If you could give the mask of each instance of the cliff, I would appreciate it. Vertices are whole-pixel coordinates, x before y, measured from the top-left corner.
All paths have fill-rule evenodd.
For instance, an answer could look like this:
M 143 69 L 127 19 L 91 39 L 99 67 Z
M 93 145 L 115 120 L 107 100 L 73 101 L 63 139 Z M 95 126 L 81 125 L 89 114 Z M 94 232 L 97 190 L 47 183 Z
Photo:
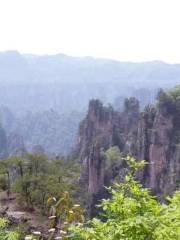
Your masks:
M 82 167 L 81 182 L 85 183 L 90 194 L 95 195 L 99 194 L 102 190 L 104 185 L 108 183 L 108 179 L 116 176 L 111 176 L 105 167 L 106 163 L 106 159 L 104 153 L 107 149 L 113 146 L 117 146 L 123 154 L 129 154 L 134 156 L 139 160 L 145 160 L 149 163 L 142 173 L 138 176 L 144 185 L 151 188 L 153 193 L 159 196 L 169 194 L 176 189 L 180 176 L 180 102 L 180 91 L 176 89 L 172 92 L 166 93 L 162 91 L 159 94 L 156 106 L 147 106 L 142 113 L 139 109 L 138 101 L 134 98 L 130 98 L 125 100 L 123 112 L 114 111 L 111 106 L 106 107 L 98 100 L 90 100 L 88 114 L 80 126 L 79 133 L 79 141 L 78 145 L 80 158 L 82 163 Z M 122 171 L 120 167 L 117 171 Z M 174 94 L 175 90 L 178 93 Z
M 101 188 L 104 182 L 104 161 L 103 156 L 101 152 L 101 148 L 106 148 L 106 149 L 114 144 L 114 139 L 113 139 L 115 131 L 116 122 L 115 121 L 118 116 L 115 113 L 111 107 L 104 107 L 100 101 L 96 100 L 91 100 L 89 106 L 89 110 L 86 119 L 82 122 L 80 126 L 79 143 L 79 148 L 80 154 L 82 161 L 82 176 L 83 182 L 87 182 L 89 193 L 97 193 Z

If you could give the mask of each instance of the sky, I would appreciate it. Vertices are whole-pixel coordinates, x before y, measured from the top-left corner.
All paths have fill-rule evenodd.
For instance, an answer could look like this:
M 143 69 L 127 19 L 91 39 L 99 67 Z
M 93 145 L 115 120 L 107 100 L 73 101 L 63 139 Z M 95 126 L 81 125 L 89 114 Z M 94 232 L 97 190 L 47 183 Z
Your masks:
M 91 56 L 101 58 L 109 58 L 124 61 L 132 61 L 136 62 L 156 60 L 160 60 L 171 63 L 180 63 L 180 0 L 0 0 L 0 51 L 12 50 L 16 50 L 21 53 L 44 54 L 51 54 L 62 53 L 74 56 Z

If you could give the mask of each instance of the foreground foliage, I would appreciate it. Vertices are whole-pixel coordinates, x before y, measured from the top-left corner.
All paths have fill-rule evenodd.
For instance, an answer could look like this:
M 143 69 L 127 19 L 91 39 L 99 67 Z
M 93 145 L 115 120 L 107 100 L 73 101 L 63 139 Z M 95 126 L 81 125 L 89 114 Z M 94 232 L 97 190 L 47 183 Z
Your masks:
M 151 195 L 149 189 L 145 188 L 136 180 L 137 171 L 144 169 L 145 161 L 137 162 L 134 158 L 130 157 L 126 158 L 128 172 L 125 177 L 108 189 L 111 193 L 111 198 L 102 200 L 100 207 L 103 210 L 100 216 L 84 223 L 84 213 L 79 204 L 74 204 L 80 201 L 77 196 L 84 196 L 78 192 L 75 180 L 79 173 L 78 167 L 70 162 L 69 163 L 59 159 L 51 161 L 42 155 L 33 155 L 29 154 L 24 159 L 18 158 L 12 158 L 1 162 L 1 176 L 4 176 L 7 183 L 2 182 L 4 187 L 8 189 L 8 194 L 13 190 L 19 193 L 20 199 L 26 206 L 34 208 L 40 207 L 42 212 L 47 213 L 50 211 L 49 221 L 50 220 L 49 230 L 47 229 L 49 239 L 95 240 L 176 240 L 180 239 L 180 191 L 178 191 L 171 197 L 167 198 L 166 203 L 159 203 L 156 198 Z M 4 219 L 0 219 L 0 239 L 14 240 L 21 239 L 18 232 L 8 230 L 8 221 Z M 108 160 L 108 166 L 112 166 L 117 160 L 120 165 L 124 159 L 120 154 L 117 148 L 112 148 L 106 153 Z M 14 184 L 10 181 L 10 171 L 12 171 L 12 166 L 16 172 L 16 180 Z M 27 236 L 27 239 L 43 239 L 41 233 L 35 231 L 35 235 Z
M 113 187 L 109 188 L 112 194 L 112 199 L 103 200 L 101 206 L 103 210 L 103 215 L 99 218 L 95 218 L 87 223 L 84 227 L 77 227 L 73 228 L 73 234 L 71 235 L 71 239 L 86 240 L 84 239 L 93 240 L 146 240 L 176 240 L 180 239 L 180 192 L 176 192 L 173 197 L 167 199 L 168 203 L 166 204 L 162 204 L 157 201 L 155 197 L 151 196 L 149 190 L 142 187 L 135 178 L 136 171 L 142 169 L 144 162 L 137 163 L 134 158 L 128 157 L 127 161 L 131 170 L 127 175 L 122 183 L 115 184 Z
M 7 219 L 3 218 L 0 218 L 0 240 L 16 240 L 20 239 L 20 234 L 16 231 L 9 231 L 8 228 L 9 223 Z

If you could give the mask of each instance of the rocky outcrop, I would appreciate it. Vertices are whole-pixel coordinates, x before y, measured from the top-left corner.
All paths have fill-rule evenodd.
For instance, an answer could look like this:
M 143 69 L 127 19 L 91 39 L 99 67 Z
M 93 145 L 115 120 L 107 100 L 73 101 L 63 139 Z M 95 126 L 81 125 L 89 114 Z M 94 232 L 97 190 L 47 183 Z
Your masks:
M 92 100 L 89 104 L 89 110 L 86 119 L 82 122 L 80 127 L 79 144 L 79 149 L 82 162 L 82 174 L 81 178 L 88 186 L 89 192 L 93 193 L 97 193 L 101 189 L 104 182 L 104 161 L 103 156 L 101 153 L 102 148 L 106 149 L 114 144 L 114 136 L 116 124 L 116 118 L 118 117 L 110 106 L 105 108 L 100 101 L 96 100 Z
M 161 179 L 164 177 L 162 176 L 165 171 L 168 176 L 168 159 L 172 157 L 171 152 L 171 142 L 170 135 L 172 134 L 173 126 L 172 116 L 164 116 L 159 112 L 158 112 L 154 121 L 151 138 L 151 143 L 149 147 L 149 162 L 150 166 L 149 171 L 149 186 L 153 189 L 156 191 L 154 192 L 161 193 L 163 190 L 161 181 L 165 186 L 165 179 Z
M 124 111 L 120 113 L 113 110 L 113 107 L 104 107 L 100 101 L 94 100 L 90 101 L 88 114 L 84 121 L 81 124 L 79 134 L 79 144 L 78 144 L 80 156 L 82 163 L 82 168 L 81 181 L 86 184 L 87 187 L 90 194 L 98 194 L 102 189 L 107 177 L 107 173 L 105 170 L 105 162 L 106 160 L 102 152 L 112 146 L 118 146 L 121 152 L 135 156 L 139 160 L 145 159 L 148 163 L 148 164 L 142 173 L 138 176 L 144 185 L 151 188 L 154 193 L 159 196 L 169 194 L 176 189 L 180 176 L 180 139 L 179 135 L 180 129 L 179 123 L 177 123 L 180 116 L 180 112 L 178 112 L 177 103 L 172 97 L 163 96 L 163 101 L 160 97 L 156 106 L 148 106 L 140 114 L 138 101 L 134 98 L 126 99 L 125 104 Z
M 30 220 L 27 216 L 26 212 L 16 211 L 7 211 L 6 214 L 7 219 L 12 223 L 15 224 L 21 224 L 28 221 L 29 220 Z
M 105 158 L 103 152 L 112 146 L 117 145 L 122 150 L 127 153 L 136 154 L 137 151 L 133 140 L 136 138 L 138 129 L 137 125 L 139 118 L 139 104 L 137 100 L 132 98 L 126 100 L 125 107 L 123 114 L 120 113 L 113 110 L 112 106 L 104 107 L 103 104 L 98 100 L 94 100 L 90 101 L 88 113 L 86 119 L 82 122 L 80 127 L 79 142 L 79 150 L 82 163 L 82 174 L 81 176 L 82 182 L 86 183 L 88 187 L 88 191 L 93 194 L 97 194 L 102 188 L 104 184 L 105 178 L 108 179 L 107 173 L 105 171 Z

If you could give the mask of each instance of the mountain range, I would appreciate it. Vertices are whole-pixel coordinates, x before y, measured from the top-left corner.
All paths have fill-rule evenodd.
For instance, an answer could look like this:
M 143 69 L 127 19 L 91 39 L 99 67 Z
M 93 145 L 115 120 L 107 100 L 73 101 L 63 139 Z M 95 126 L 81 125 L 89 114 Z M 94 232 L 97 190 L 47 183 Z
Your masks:
M 142 108 L 146 105 L 154 102 L 159 88 L 167 89 L 172 88 L 180 82 L 180 64 L 168 64 L 160 61 L 156 61 L 139 63 L 123 62 L 107 59 L 97 59 L 90 57 L 81 58 L 68 56 L 63 54 L 38 56 L 29 54 L 21 54 L 16 51 L 0 52 L 0 103 L 1 107 L 0 116 L 0 120 L 3 124 L 4 115 L 6 111 L 1 109 L 7 109 L 11 114 L 11 120 L 3 126 L 9 135 L 13 133 L 21 135 L 24 140 L 25 145 L 29 150 L 34 145 L 40 144 L 49 153 L 68 153 L 74 144 L 79 123 L 83 118 L 88 107 L 88 103 L 90 99 L 99 99 L 106 104 L 109 103 L 113 105 L 115 109 L 121 108 L 125 98 L 133 96 L 139 100 Z

